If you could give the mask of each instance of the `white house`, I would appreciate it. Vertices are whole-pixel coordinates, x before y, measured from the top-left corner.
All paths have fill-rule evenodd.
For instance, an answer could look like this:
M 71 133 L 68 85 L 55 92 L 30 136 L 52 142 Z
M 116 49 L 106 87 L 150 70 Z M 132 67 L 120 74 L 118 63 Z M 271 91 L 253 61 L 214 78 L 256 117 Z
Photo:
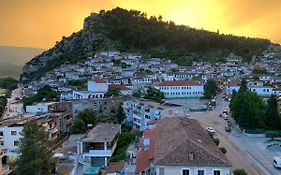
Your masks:
M 166 98 L 171 98 L 190 97 L 202 97 L 204 92 L 204 86 L 194 81 L 188 80 L 178 80 L 176 81 L 164 81 L 154 87 L 158 89 L 162 92 L 163 92 Z
M 87 83 L 88 90 L 89 92 L 98 93 L 106 93 L 108 90 L 108 84 L 105 80 L 96 78 L 97 79 L 92 80 L 88 80 L 88 85 Z
M 166 103 L 162 103 L 162 104 L 152 101 L 146 100 L 139 100 L 133 99 L 135 100 L 130 100 L 124 101 L 123 106 L 124 111 L 126 116 L 126 120 L 133 123 L 133 128 L 142 131 L 146 130 L 149 128 L 148 123 L 151 121 L 167 117 L 176 117 L 183 116 L 184 114 L 184 110 L 182 106 L 173 104 Z
M 49 102 L 47 103 L 39 103 L 32 105 L 30 105 L 26 106 L 26 112 L 29 113 L 36 115 L 36 114 L 41 113 L 46 113 L 50 110 L 51 110 L 53 106 L 56 102 Z
M 241 82 L 237 80 L 236 80 L 229 82 L 226 88 L 227 93 L 231 95 L 232 95 L 233 91 L 234 91 L 238 92 L 240 88 Z
M 107 123 L 101 123 L 96 126 L 79 142 L 77 146 L 78 160 L 79 163 L 86 166 L 90 164 L 91 166 L 100 167 L 106 167 L 108 164 L 112 155 L 113 155 L 115 149 L 117 145 L 118 138 L 121 132 L 121 125 L 117 124 Z
M 249 87 L 249 90 L 252 92 L 254 92 L 261 96 L 269 96 L 273 94 L 273 88 L 269 86 L 253 86 Z
M 10 119 L 2 120 L 0 123 L 0 147 L 2 150 L 6 150 L 8 152 L 14 152 L 18 150 L 19 142 L 20 138 L 22 138 L 22 135 L 20 134 L 22 131 L 25 124 L 29 122 L 30 121 L 26 118 L 20 118 L 16 119 Z
M 157 121 L 155 129 L 149 130 L 144 133 L 145 142 L 143 142 L 144 148 L 137 154 L 136 161 L 136 174 L 145 174 L 166 175 L 230 175 L 231 171 L 231 164 L 230 163 L 208 135 L 196 120 L 191 119 L 184 117 L 172 118 L 165 118 Z

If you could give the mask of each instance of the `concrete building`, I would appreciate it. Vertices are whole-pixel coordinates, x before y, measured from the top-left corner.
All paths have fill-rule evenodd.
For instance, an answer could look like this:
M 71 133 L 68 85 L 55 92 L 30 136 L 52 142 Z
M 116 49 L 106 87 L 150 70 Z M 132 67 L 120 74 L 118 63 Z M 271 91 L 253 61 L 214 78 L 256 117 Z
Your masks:
M 9 152 L 13 152 L 17 151 L 19 145 L 19 141 L 22 137 L 20 134 L 22 131 L 25 124 L 32 120 L 34 120 L 34 118 L 20 118 L 16 119 L 8 119 L 0 121 L 0 147 L 1 149 L 6 151 L 7 154 L 9 154 Z
M 273 88 L 269 86 L 253 86 L 249 87 L 249 90 L 252 92 L 254 92 L 261 96 L 269 96 L 273 94 Z
M 176 118 L 172 117 L 173 118 L 165 118 L 158 121 L 156 128 L 149 133 L 144 133 L 145 143 L 143 141 L 144 149 L 137 154 L 136 169 L 136 174 L 174 175 L 230 175 L 231 173 L 230 169 L 231 165 L 223 154 L 196 120 L 190 119 L 183 117 Z
M 81 140 L 77 146 L 77 152 L 79 156 L 78 161 L 78 162 L 84 166 L 93 167 L 106 167 L 108 164 L 112 155 L 113 155 L 115 149 L 117 145 L 118 138 L 121 133 L 121 125 L 117 124 L 105 123 L 101 123 L 96 126 Z
M 149 129 L 149 122 L 155 120 L 157 120 L 161 118 L 170 117 L 176 117 L 183 116 L 184 114 L 184 110 L 182 106 L 173 104 L 165 103 L 160 104 L 160 103 L 148 100 L 141 100 L 133 99 L 135 100 L 130 100 L 124 101 L 123 106 L 124 111 L 126 116 L 126 121 L 132 123 L 134 129 L 136 129 L 142 131 Z
M 130 97 L 115 97 L 111 98 L 106 98 L 90 99 L 78 100 L 72 101 L 72 115 L 74 120 L 75 118 L 78 114 L 86 109 L 89 109 L 95 112 L 106 112 L 117 111 L 118 108 L 121 104 L 122 106 L 123 101 L 130 99 Z
M 158 85 L 157 85 L 154 87 L 158 89 L 162 92 L 163 92 L 166 98 L 174 98 L 193 97 L 202 97 L 204 93 L 204 86 L 194 81 L 186 80 L 178 80 L 176 81 L 166 81 L 162 82 Z

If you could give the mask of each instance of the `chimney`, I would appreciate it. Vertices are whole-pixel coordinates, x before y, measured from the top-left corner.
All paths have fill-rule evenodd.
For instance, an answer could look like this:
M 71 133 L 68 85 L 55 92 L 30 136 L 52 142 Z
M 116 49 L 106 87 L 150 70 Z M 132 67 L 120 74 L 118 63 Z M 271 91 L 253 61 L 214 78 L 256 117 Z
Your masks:
M 189 160 L 193 161 L 194 157 L 193 153 L 188 153 L 188 156 Z

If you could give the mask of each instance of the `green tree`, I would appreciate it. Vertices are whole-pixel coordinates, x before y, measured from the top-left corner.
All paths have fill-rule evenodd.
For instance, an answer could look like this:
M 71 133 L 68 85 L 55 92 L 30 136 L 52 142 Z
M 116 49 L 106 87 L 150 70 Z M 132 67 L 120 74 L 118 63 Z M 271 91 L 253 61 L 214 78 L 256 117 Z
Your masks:
M 242 92 L 240 93 L 248 91 L 247 84 L 246 78 L 245 80 L 244 78 L 241 82 L 240 88 L 239 88 L 238 92 Z
M 247 175 L 246 171 L 243 169 L 237 169 L 233 171 L 233 174 L 236 175 Z
M 266 120 L 267 128 L 271 130 L 276 130 L 281 129 L 281 119 L 280 114 L 278 109 L 278 105 L 277 98 L 275 95 L 271 95 L 267 102 L 267 106 L 266 110 L 265 115 Z
M 48 142 L 48 137 L 43 128 L 40 128 L 36 122 L 32 121 L 24 126 L 22 133 L 23 138 L 20 141 L 19 146 L 19 150 L 20 154 L 18 159 L 14 162 L 14 172 L 12 172 L 16 175 L 50 175 L 53 167 L 52 167 L 54 163 L 51 152 L 50 147 L 51 146 L 49 140 Z
M 241 128 L 246 129 L 250 129 L 263 128 L 265 127 L 264 114 L 265 110 L 265 106 L 262 100 L 256 93 L 250 92 L 243 92 L 239 91 L 232 100 L 230 105 L 230 109 L 233 117 Z
M 125 115 L 122 105 L 120 104 L 117 111 L 116 116 L 118 124 L 119 123 L 123 123 L 121 122 L 125 119 Z
M 85 133 L 86 130 L 89 124 L 92 124 L 94 126 L 96 124 L 97 120 L 95 113 L 91 110 L 89 109 L 85 109 L 85 110 L 81 112 L 77 115 L 75 119 L 72 127 L 71 130 L 72 133 Z
M 105 94 L 106 97 L 116 96 L 120 96 L 121 94 L 120 90 L 108 90 Z
M 145 98 L 157 101 L 158 102 L 160 102 L 165 98 L 164 93 L 157 89 L 152 87 L 149 87 L 146 94 L 145 93 Z
M 204 96 L 209 99 L 216 95 L 219 90 L 219 89 L 216 83 L 213 79 L 209 79 L 204 86 Z

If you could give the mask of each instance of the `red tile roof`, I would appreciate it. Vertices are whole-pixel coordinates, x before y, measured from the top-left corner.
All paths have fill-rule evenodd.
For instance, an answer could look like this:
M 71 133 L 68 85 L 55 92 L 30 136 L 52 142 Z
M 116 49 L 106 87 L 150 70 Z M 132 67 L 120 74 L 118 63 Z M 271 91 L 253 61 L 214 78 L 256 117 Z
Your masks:
M 97 83 L 106 83 L 106 81 L 102 79 L 98 78 L 96 78 L 92 80 L 95 81 Z
M 147 138 L 154 139 L 154 138 L 156 134 L 157 128 L 153 128 L 153 129 L 148 130 L 144 132 L 144 135 L 143 133 L 144 138 Z
M 238 80 L 236 80 L 229 82 L 228 85 L 231 86 L 240 86 L 241 84 L 242 83 Z
M 112 90 L 131 90 L 129 88 L 119 84 L 109 84 L 109 89 Z
M 106 173 L 110 173 L 119 172 L 123 169 L 125 161 L 123 160 L 122 160 L 119 162 L 110 163 L 106 168 Z
M 188 80 L 179 80 L 175 81 L 164 81 L 159 84 L 159 86 L 200 86 L 200 84 L 194 81 Z
M 153 161 L 155 152 L 155 142 L 153 141 L 151 141 L 149 149 L 148 149 L 144 151 L 142 151 L 137 154 L 136 161 L 136 168 L 135 173 L 140 173 L 144 171 L 150 167 L 150 163 Z
M 225 155 L 221 152 L 208 135 L 196 120 L 189 119 L 185 117 L 179 117 L 175 118 L 171 117 L 167 117 L 162 119 L 157 122 L 157 132 L 154 140 L 155 144 L 154 165 L 181 166 L 197 166 L 220 167 L 231 167 L 230 163 L 226 159 Z

